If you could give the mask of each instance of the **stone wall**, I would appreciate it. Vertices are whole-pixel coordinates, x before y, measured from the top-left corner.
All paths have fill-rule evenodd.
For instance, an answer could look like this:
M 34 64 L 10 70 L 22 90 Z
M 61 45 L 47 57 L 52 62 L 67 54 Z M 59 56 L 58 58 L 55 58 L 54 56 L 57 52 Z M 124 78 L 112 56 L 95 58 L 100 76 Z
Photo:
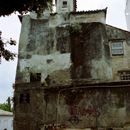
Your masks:
M 130 95 L 129 82 L 122 84 L 123 83 L 95 84 L 91 84 L 72 86 L 65 87 L 45 88 L 41 86 L 43 85 L 38 83 L 28 84 L 16 84 L 15 95 L 15 116 L 14 127 L 16 124 L 15 130 L 21 130 L 25 128 L 24 130 L 38 130 L 43 127 L 48 125 L 54 125 L 52 124 L 63 126 L 66 128 L 82 129 L 89 128 L 122 128 L 130 123 L 130 117 L 129 119 L 130 113 L 130 100 L 129 102 Z

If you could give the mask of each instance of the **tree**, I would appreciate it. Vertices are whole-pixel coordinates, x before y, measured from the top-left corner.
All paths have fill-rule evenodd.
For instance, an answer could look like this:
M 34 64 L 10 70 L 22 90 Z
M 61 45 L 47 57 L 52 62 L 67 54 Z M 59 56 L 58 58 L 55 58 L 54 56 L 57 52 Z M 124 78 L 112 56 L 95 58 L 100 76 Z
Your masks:
M 0 62 L 2 57 L 6 60 L 9 61 L 9 60 L 13 60 L 16 55 L 17 54 L 13 53 L 5 48 L 6 45 L 8 44 L 12 45 L 16 45 L 16 41 L 11 39 L 10 40 L 10 41 L 3 42 L 5 41 L 3 41 L 1 36 L 2 34 L 1 30 L 0 33 Z
M 38 17 L 39 17 L 44 10 L 44 9 L 48 7 L 49 4 L 52 8 L 52 0 L 0 0 L 0 16 L 3 16 L 8 15 L 12 13 L 17 11 L 21 14 L 23 14 L 29 11 L 34 11 L 36 12 Z M 14 40 L 10 39 L 10 41 L 6 42 L 3 41 L 1 37 L 2 33 L 1 31 L 0 34 L 0 59 L 1 61 L 1 57 L 2 57 L 8 61 L 11 60 L 13 60 L 16 55 L 10 51 L 6 49 L 5 50 L 5 45 L 10 44 L 10 45 L 14 45 L 17 43 Z
M 40 12 L 44 10 L 48 5 L 49 2 L 51 5 L 52 1 L 53 0 L 0 0 L 0 16 L 3 16 L 8 15 L 12 13 L 17 11 L 22 14 L 27 12 L 29 11 L 33 11 Z
M 9 96 L 6 103 L 4 103 L 0 104 L 0 109 L 7 111 L 12 112 L 11 104 L 11 100 Z

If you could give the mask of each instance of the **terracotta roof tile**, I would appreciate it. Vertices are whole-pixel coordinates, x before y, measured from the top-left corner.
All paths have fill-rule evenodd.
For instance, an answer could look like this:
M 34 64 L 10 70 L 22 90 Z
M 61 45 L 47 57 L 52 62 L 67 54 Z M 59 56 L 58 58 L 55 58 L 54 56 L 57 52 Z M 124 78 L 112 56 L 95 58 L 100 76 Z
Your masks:
M 89 13 L 87 14 L 91 13 L 95 13 L 102 12 L 104 11 L 106 14 L 107 8 L 104 9 L 96 10 L 81 11 L 71 12 L 71 14 L 84 14 Z

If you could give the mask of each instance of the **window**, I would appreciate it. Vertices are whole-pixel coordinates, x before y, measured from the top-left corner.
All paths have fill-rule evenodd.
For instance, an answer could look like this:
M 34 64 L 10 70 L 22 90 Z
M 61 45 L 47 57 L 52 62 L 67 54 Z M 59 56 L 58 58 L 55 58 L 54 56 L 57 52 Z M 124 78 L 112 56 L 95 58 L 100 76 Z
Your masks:
M 124 54 L 123 45 L 123 41 L 115 41 L 117 42 L 112 42 L 111 45 L 111 52 L 112 56 L 124 55 L 122 54 Z
M 119 71 L 120 79 L 121 80 L 130 80 L 130 71 Z
M 30 73 L 30 82 L 40 82 L 41 80 L 41 73 Z
M 63 8 L 67 8 L 67 1 L 63 1 L 62 9 Z
M 19 102 L 22 103 L 30 103 L 30 97 L 29 93 L 22 93 L 21 95 L 20 93 L 20 98 Z

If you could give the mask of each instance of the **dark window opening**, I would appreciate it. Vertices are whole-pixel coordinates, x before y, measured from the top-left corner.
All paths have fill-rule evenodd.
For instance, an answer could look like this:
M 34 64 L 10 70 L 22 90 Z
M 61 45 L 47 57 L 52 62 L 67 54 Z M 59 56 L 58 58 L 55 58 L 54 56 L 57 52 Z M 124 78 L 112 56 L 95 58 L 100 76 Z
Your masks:
M 107 128 L 107 130 L 113 130 L 113 128 Z
M 47 59 L 47 63 L 49 64 L 53 62 L 53 59 Z
M 63 1 L 63 5 L 62 8 L 67 8 L 67 1 Z
M 41 73 L 30 73 L 30 82 L 40 82 L 41 80 Z
M 23 103 L 30 103 L 30 97 L 29 93 L 24 93 L 20 94 L 20 102 L 19 100 L 20 104 Z

